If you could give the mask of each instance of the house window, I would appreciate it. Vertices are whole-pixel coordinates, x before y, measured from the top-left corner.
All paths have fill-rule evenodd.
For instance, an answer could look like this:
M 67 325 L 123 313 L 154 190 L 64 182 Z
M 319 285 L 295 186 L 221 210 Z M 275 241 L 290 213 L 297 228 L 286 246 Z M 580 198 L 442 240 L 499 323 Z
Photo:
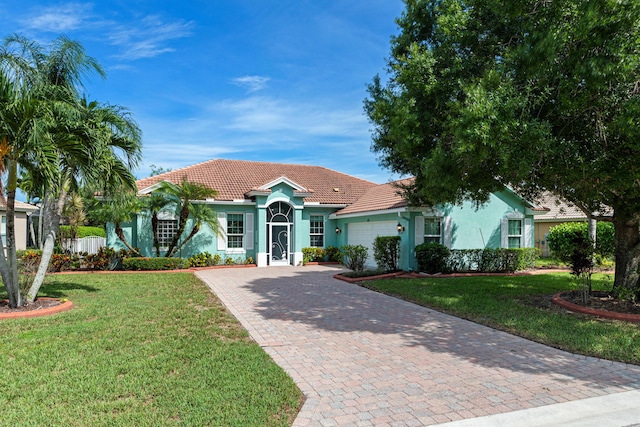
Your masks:
M 441 243 L 441 218 L 424 218 L 424 243 Z
M 321 215 L 310 215 L 310 247 L 324 247 L 324 217 Z
M 178 222 L 177 220 L 158 220 L 157 228 L 157 232 L 159 244 L 160 247 L 166 249 L 168 248 L 172 240 L 177 232 Z
M 243 244 L 244 232 L 244 214 L 227 214 L 227 248 L 232 249 L 241 249 L 245 246 Z
M 522 240 L 522 220 L 513 220 L 509 219 L 508 222 L 508 248 L 520 248 Z

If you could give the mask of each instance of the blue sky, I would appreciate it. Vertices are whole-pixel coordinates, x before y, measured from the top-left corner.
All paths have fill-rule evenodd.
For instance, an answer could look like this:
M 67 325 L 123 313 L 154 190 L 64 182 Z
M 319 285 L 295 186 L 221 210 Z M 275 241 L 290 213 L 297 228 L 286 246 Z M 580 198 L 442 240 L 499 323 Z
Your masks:
M 363 111 L 363 100 L 367 97 L 366 86 L 376 74 L 384 75 L 390 37 L 398 32 L 395 20 L 403 11 L 402 0 L 293 0 L 125 1 L 63 2 L 11 0 L 0 1 L 3 35 L 19 33 L 44 45 L 61 34 L 82 42 L 88 54 L 96 58 L 108 72 L 106 81 L 95 76 L 86 83 L 87 98 L 128 107 L 143 131 L 144 159 L 135 175 L 142 179 L 150 174 L 150 165 L 172 170 L 214 158 L 283 162 L 318 165 L 380 183 L 399 178 L 378 166 L 375 154 L 370 151 L 371 140 L 370 125 Z

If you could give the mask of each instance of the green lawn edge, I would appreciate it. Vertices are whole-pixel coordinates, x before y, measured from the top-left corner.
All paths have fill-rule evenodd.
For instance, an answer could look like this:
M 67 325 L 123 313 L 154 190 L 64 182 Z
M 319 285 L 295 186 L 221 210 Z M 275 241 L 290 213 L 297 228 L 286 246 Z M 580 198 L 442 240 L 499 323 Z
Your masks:
M 180 426 L 224 425 L 261 426 L 291 426 L 303 400 L 303 395 L 291 379 L 255 342 L 203 283 L 191 273 L 107 274 L 54 275 L 48 279 L 39 296 L 67 298 L 76 305 L 73 310 L 44 318 L 0 320 L 0 358 L 4 372 L 0 379 L 0 405 L 3 409 L 1 421 L 7 425 Z
M 559 308 L 537 307 L 527 301 L 544 296 L 550 297 L 557 292 L 576 289 L 575 281 L 569 273 L 550 273 L 533 275 L 448 278 L 384 279 L 359 282 L 357 285 L 497 329 L 576 354 L 633 364 L 640 365 L 640 325 L 624 321 L 606 320 L 568 312 Z M 594 279 L 594 290 L 607 290 L 611 288 L 613 277 L 605 274 L 595 274 Z

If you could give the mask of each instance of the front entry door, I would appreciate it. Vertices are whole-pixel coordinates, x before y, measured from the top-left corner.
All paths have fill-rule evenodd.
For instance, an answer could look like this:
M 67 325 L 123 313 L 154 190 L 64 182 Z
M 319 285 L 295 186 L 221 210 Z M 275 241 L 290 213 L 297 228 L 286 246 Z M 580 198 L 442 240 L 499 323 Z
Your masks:
M 290 244 L 289 239 L 289 224 L 270 224 L 270 265 L 289 265 L 289 248 Z

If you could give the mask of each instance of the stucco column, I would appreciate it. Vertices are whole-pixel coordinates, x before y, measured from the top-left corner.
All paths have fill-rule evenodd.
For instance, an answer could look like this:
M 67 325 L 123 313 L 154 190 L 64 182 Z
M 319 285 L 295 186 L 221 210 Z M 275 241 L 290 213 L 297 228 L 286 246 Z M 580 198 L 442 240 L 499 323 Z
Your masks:
M 257 247 L 255 248 L 256 254 L 256 259 L 257 267 L 266 267 L 268 264 L 267 239 L 266 213 L 266 209 L 263 207 L 257 207 L 257 218 L 254 233 L 256 233 L 256 237 Z

